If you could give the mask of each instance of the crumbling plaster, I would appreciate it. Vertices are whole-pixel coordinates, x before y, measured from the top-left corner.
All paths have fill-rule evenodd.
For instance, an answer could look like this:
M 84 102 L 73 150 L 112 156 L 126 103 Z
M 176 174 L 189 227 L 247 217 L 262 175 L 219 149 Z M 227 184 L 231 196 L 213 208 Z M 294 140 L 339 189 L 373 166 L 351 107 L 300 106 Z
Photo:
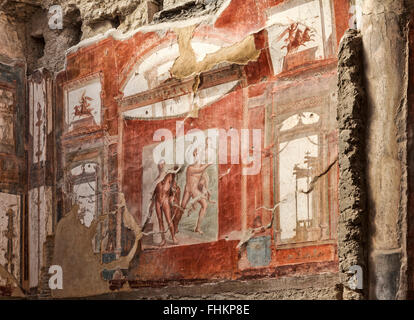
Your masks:
M 339 156 L 340 178 L 339 190 L 340 222 L 338 228 L 338 250 L 340 267 L 345 299 L 364 299 L 364 290 L 351 289 L 349 285 L 351 274 L 347 273 L 352 266 L 360 265 L 366 275 L 367 270 L 366 259 L 367 253 L 366 249 L 367 241 L 367 226 L 365 169 L 365 136 L 366 114 L 366 99 L 363 75 L 362 38 L 359 32 L 355 30 L 348 30 L 342 40 L 339 51 L 338 76 L 338 110 L 339 140 Z
M 363 2 L 363 23 L 361 34 L 354 32 L 347 33 L 340 48 L 339 69 L 339 103 L 338 118 L 339 122 L 341 183 L 340 190 L 341 223 L 339 227 L 339 251 L 341 278 L 336 275 L 318 275 L 316 284 L 298 287 L 297 283 L 317 278 L 309 277 L 287 280 L 269 280 L 249 282 L 247 293 L 243 283 L 214 285 L 193 286 L 186 288 L 193 293 L 187 294 L 174 287 L 164 291 L 147 288 L 141 293 L 117 293 L 117 297 L 150 298 L 221 298 L 318 299 L 360 299 L 366 297 L 363 292 L 351 290 L 347 285 L 349 277 L 346 273 L 351 265 L 361 264 L 369 275 L 369 297 L 381 299 L 404 298 L 406 284 L 407 174 L 407 118 L 408 8 L 405 1 L 368 0 Z M 30 71 L 41 66 L 56 71 L 63 69 L 65 52 L 79 42 L 117 28 L 120 33 L 133 30 L 152 21 L 165 23 L 175 19 L 200 17 L 200 12 L 209 13 L 218 11 L 217 5 L 213 7 L 210 1 L 171 1 L 161 4 L 154 1 L 93 1 L 71 0 L 62 2 L 64 10 L 66 27 L 60 31 L 48 29 L 47 8 L 57 1 L 34 1 L 28 7 L 22 4 L 16 17 L 16 21 L 3 15 L 0 20 L 8 28 L 16 27 L 17 32 L 11 32 L 0 38 L 0 43 L 9 44 L 0 53 L 12 58 L 26 57 Z M 242 64 L 257 58 L 252 39 L 248 37 L 231 52 L 210 57 L 213 63 L 204 65 L 195 63 L 184 64 L 181 60 L 193 62 L 193 53 L 181 42 L 182 55 L 171 70 L 178 78 L 197 74 L 222 61 L 228 61 Z M 31 38 L 43 37 L 45 41 L 44 55 L 33 61 L 30 53 L 34 45 Z M 176 29 L 180 39 L 191 39 L 191 28 Z M 6 3 L 4 7 L 9 15 L 13 10 L 12 4 Z M 106 292 L 102 286 L 102 290 L 90 291 L 88 295 Z M 368 104 L 364 101 L 366 85 Z M 112 293 L 100 298 L 114 298 Z M 240 51 L 246 54 L 244 58 L 239 56 Z M 370 238 L 369 251 L 366 238 Z M 369 216 L 368 228 L 365 218 Z M 388 32 L 395 36 L 387 37 Z M 195 12 L 189 14 L 189 8 Z M 368 197 L 366 208 L 366 193 Z
M 93 1 L 77 0 L 14 1 L 6 0 L 1 3 L 1 10 L 11 17 L 16 20 L 12 26 L 18 31 L 19 39 L 16 44 L 21 43 L 26 58 L 29 72 L 43 67 L 53 71 L 59 71 L 63 69 L 66 50 L 74 46 L 82 40 L 89 39 L 113 29 L 118 30 L 122 34 L 152 23 L 158 23 L 174 21 L 180 21 L 199 17 L 203 19 L 216 13 L 228 2 L 224 0 L 214 1 L 209 0 L 185 1 L 170 1 L 163 4 L 161 0 L 127 0 L 117 1 L 97 0 Z M 49 8 L 56 5 L 61 6 L 64 19 L 62 29 L 53 29 L 49 27 L 49 22 L 55 12 L 49 12 Z
M 44 55 L 32 63 L 28 62 L 34 68 L 40 66 L 46 66 L 50 69 L 56 71 L 62 68 L 62 53 L 71 46 L 70 41 L 77 42 L 76 34 L 79 23 L 76 13 L 79 9 L 83 44 L 73 47 L 72 50 L 91 42 L 93 38 L 117 27 L 116 18 L 121 23 L 118 27 L 118 35 L 124 31 L 130 31 L 122 23 L 130 18 L 120 18 L 117 14 L 129 15 L 134 22 L 138 20 L 132 16 L 134 11 L 130 0 L 121 3 L 103 2 L 101 8 L 94 9 L 95 2 L 86 4 L 82 1 L 70 1 L 64 3 L 64 13 L 75 18 L 70 23 L 68 28 L 72 34 L 65 34 L 61 31 L 50 31 L 47 24 L 47 15 L 44 9 L 48 6 L 48 2 L 42 3 L 43 9 L 39 8 L 26 25 L 26 42 L 32 37 L 43 37 L 45 41 Z M 194 292 L 188 296 L 172 287 L 164 288 L 162 297 L 183 298 L 187 297 L 200 298 L 221 298 L 306 299 L 342 299 L 342 287 L 337 273 L 314 276 L 298 276 L 290 279 L 266 280 L 262 282 L 241 282 L 222 287 L 215 284 L 215 290 L 207 290 L 207 285 L 203 287 L 196 285 L 186 288 Z M 56 233 L 54 262 L 71 270 L 71 274 L 66 279 L 64 296 L 78 297 L 100 294 L 108 291 L 107 284 L 101 279 L 98 271 L 103 267 L 93 254 L 90 243 L 92 232 L 80 224 L 76 219 L 76 207 L 74 212 L 69 212 L 67 216 L 58 224 Z M 195 55 L 189 44 L 192 37 L 193 26 L 178 28 L 176 23 L 174 30 L 178 36 L 180 48 L 180 55 L 170 72 L 175 76 L 181 78 L 192 76 L 196 76 L 200 73 L 206 71 L 223 62 L 229 62 L 243 65 L 258 58 L 260 52 L 256 50 L 254 39 L 251 35 L 240 41 L 213 54 L 209 55 L 201 62 L 196 62 Z M 181 18 L 199 17 L 199 12 L 194 7 L 205 9 L 200 1 L 191 1 L 184 4 L 179 4 L 167 7 L 156 16 L 157 21 L 166 24 L 164 30 L 172 27 L 168 22 L 172 14 L 181 14 Z M 71 259 L 72 255 L 67 253 L 74 248 L 78 248 L 78 256 L 84 258 L 81 264 L 78 259 Z M 157 289 L 148 288 L 149 296 L 158 297 Z M 61 48 L 56 43 L 64 44 Z M 141 24 L 149 23 L 148 19 Z M 140 26 L 134 23 L 133 28 Z M 69 238 L 75 242 L 67 242 Z
M 186 290 L 195 291 L 191 295 L 174 292 L 174 287 L 164 287 L 162 297 L 167 298 L 183 298 L 187 297 L 198 298 L 230 298 L 297 299 L 342 299 L 342 287 L 337 273 L 318 275 L 318 282 L 311 285 L 301 285 L 303 281 L 307 282 L 315 277 L 297 275 L 289 280 L 280 280 L 274 287 L 260 288 L 254 288 L 249 281 L 234 285 L 223 291 L 228 291 L 223 293 L 203 291 L 206 287 L 201 288 L 197 285 L 188 286 Z M 207 56 L 201 61 L 197 63 L 194 51 L 190 44 L 193 36 L 194 26 L 178 27 L 179 23 L 173 24 L 166 23 L 162 28 L 156 26 L 140 29 L 144 30 L 166 30 L 172 28 L 178 37 L 180 55 L 170 71 L 174 77 L 179 78 L 195 77 L 195 84 L 197 84 L 197 74 L 210 70 L 221 63 L 226 62 L 244 65 L 252 61 L 256 61 L 260 54 L 256 47 L 252 34 L 244 39 Z M 90 44 L 108 36 L 125 39 L 130 35 L 121 36 L 119 32 L 110 30 L 104 36 L 86 39 L 77 46 L 71 49 L 71 54 L 82 47 Z M 91 295 L 91 291 L 83 291 L 75 286 L 71 292 L 65 291 L 64 296 L 86 296 Z M 104 288 L 98 282 L 90 282 L 87 288 L 99 295 Z M 72 271 L 69 280 L 70 284 L 82 273 L 73 265 L 68 269 Z M 61 233 L 61 227 L 59 224 L 56 239 L 57 245 L 64 243 L 67 235 Z M 127 297 L 143 298 L 137 292 L 125 293 L 124 287 L 119 294 L 123 294 Z M 156 289 L 146 288 L 148 295 L 155 298 L 160 296 Z M 99 265 L 94 262 L 89 268 L 95 272 L 99 269 Z M 76 229 L 86 229 L 78 223 Z M 281 285 L 284 281 L 289 282 L 289 286 Z M 82 248 L 82 253 L 88 248 Z M 78 263 L 75 265 L 84 265 L 84 263 Z M 92 254 L 90 247 L 88 254 Z M 196 85 L 193 90 L 198 90 Z M 55 252 L 63 251 L 55 249 Z M 69 258 L 67 261 L 75 261 Z M 324 280 L 326 277 L 330 281 Z M 83 241 L 88 243 L 91 241 Z M 61 264 L 65 264 L 64 260 Z

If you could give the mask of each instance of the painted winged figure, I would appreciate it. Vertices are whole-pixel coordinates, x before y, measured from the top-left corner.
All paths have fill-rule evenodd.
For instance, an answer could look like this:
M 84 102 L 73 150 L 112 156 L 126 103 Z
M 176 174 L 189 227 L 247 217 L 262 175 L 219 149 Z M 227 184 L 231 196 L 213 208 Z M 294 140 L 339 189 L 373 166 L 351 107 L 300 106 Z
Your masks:
M 83 92 L 79 102 L 80 104 L 75 106 L 74 111 L 74 115 L 78 117 L 80 117 L 90 115 L 92 110 L 90 109 L 91 103 L 90 105 L 89 101 L 93 101 L 93 99 L 87 96 L 86 95 L 86 90 Z

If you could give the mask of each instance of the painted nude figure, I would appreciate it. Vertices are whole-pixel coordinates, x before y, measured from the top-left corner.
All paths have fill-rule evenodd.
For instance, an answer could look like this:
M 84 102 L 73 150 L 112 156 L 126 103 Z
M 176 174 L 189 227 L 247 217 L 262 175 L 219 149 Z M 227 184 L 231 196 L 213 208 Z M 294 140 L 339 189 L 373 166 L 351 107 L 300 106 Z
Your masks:
M 172 214 L 173 212 L 171 202 L 171 197 L 172 187 L 174 183 L 175 179 L 175 173 L 167 173 L 163 179 L 156 185 L 153 196 L 153 203 L 154 203 L 162 239 L 160 246 L 164 246 L 166 244 L 164 224 L 164 216 L 165 216 L 171 236 L 171 238 L 174 244 L 178 243 L 175 236 L 175 231 Z M 164 172 L 165 163 L 162 162 L 158 164 L 160 175 Z
M 172 218 L 174 229 L 175 234 L 177 234 L 179 230 L 178 231 L 178 226 L 180 221 L 183 214 L 183 210 L 180 206 L 181 194 L 181 190 L 177 183 L 176 179 L 173 179 L 173 181 L 170 194 L 170 203 L 172 210 Z
M 195 163 L 187 167 L 186 178 L 186 184 L 183 198 L 181 207 L 185 210 L 189 203 L 190 199 L 194 199 L 194 204 L 198 202 L 201 206 L 197 223 L 194 232 L 202 234 L 201 225 L 203 219 L 206 213 L 208 205 L 209 197 L 204 190 L 208 188 L 208 178 L 206 174 L 206 171 L 211 164 L 201 164 L 197 149 L 195 149 L 193 153 Z

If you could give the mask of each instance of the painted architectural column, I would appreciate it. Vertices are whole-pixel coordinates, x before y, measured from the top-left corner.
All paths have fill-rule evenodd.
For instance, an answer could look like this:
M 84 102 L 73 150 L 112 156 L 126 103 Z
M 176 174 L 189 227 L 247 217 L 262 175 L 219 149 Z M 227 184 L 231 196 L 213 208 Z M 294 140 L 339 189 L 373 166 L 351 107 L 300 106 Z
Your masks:
M 38 70 L 28 79 L 29 97 L 29 142 L 31 150 L 29 154 L 29 184 L 28 188 L 29 236 L 29 270 L 30 288 L 37 288 L 42 285 L 41 278 L 48 272 L 42 268 L 46 267 L 44 258 L 49 256 L 48 252 L 44 252 L 44 246 L 46 241 L 46 237 L 53 234 L 54 222 L 53 206 L 54 178 L 53 180 L 54 173 L 52 164 L 53 156 L 54 142 L 51 137 L 53 136 L 52 85 L 52 81 L 50 73 L 45 70 Z

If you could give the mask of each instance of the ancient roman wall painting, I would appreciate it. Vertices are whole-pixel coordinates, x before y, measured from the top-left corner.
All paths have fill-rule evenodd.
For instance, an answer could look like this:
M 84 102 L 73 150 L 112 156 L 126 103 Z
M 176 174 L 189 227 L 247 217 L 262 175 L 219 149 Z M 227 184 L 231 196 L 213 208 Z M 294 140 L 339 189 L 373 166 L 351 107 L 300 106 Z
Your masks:
M 24 211 L 25 207 L 25 194 L 27 187 L 25 175 L 27 166 L 26 159 L 26 147 L 25 143 L 26 123 L 25 101 L 26 101 L 24 76 L 25 78 L 25 66 L 18 63 L 6 64 L 0 63 L 0 296 L 22 296 L 21 286 L 28 278 L 27 274 L 28 266 L 26 256 L 27 252 L 25 247 L 26 233 L 26 223 Z
M 20 280 L 20 196 L 4 193 L 0 193 L 0 264 L 12 276 Z M 0 83 L 0 153 L 15 155 L 15 123 L 16 119 L 15 112 L 15 88 L 9 85 L 4 84 L 3 87 Z M 6 278 L 0 276 L 0 287 L 2 291 L 11 290 L 12 283 Z
M 101 80 L 99 76 L 95 77 L 91 77 L 82 81 L 82 85 L 75 83 L 73 83 L 67 87 L 65 92 L 66 114 L 66 125 L 68 131 L 75 130 L 82 127 L 99 126 L 101 123 Z
M 275 236 L 278 244 L 299 243 L 332 240 L 336 229 L 337 204 L 329 198 L 329 189 L 334 188 L 337 180 L 335 175 L 329 174 L 320 181 L 315 181 L 315 178 L 335 164 L 336 147 L 335 143 L 335 98 L 334 94 L 335 78 L 309 80 L 300 85 L 289 86 L 284 90 L 274 93 L 274 114 L 273 123 L 277 155 L 274 168 L 276 198 L 282 199 L 278 211 L 279 227 L 276 231 Z M 295 92 L 299 89 L 301 93 L 294 97 L 290 96 L 289 92 Z
M 15 89 L 7 85 L 2 86 L 0 82 L 0 152 L 10 154 L 15 154 L 15 94 Z
M 52 112 L 51 108 L 52 92 L 52 84 L 50 78 L 47 73 L 39 71 L 28 79 L 29 93 L 29 142 L 32 147 L 32 151 L 29 157 L 29 171 L 30 175 L 28 196 L 29 226 L 29 258 L 30 288 L 36 288 L 39 284 L 41 277 L 42 268 L 45 263 L 44 259 L 45 255 L 44 245 L 46 241 L 46 237 L 53 233 L 52 193 L 51 180 L 47 178 L 51 171 L 47 166 L 48 154 L 47 149 L 48 137 L 52 131 Z
M 65 120 L 64 128 L 65 132 L 64 137 L 68 142 L 65 146 L 64 151 L 65 157 L 64 161 L 69 163 L 65 174 L 66 178 L 67 205 L 66 207 L 70 207 L 75 203 L 79 205 L 78 219 L 85 227 L 90 227 L 92 223 L 100 213 L 102 209 L 101 182 L 103 157 L 100 151 L 104 143 L 100 137 L 95 136 L 91 139 L 88 138 L 88 133 L 99 132 L 101 127 L 102 107 L 102 80 L 100 74 L 95 74 L 73 82 L 67 83 L 64 88 Z M 68 143 L 72 137 L 81 137 L 80 143 L 83 147 L 80 153 L 76 146 L 76 141 L 74 144 Z
M 0 193 L 0 265 L 4 267 L 15 279 L 20 279 L 20 233 L 21 201 L 20 196 L 2 193 Z M 14 283 L 7 283 L 7 278 L 0 277 L 0 288 L 8 289 Z
M 76 220 L 75 227 L 92 236 L 85 240 L 98 262 L 93 272 L 113 290 L 128 285 L 133 288 L 156 282 L 231 279 L 330 272 L 338 269 L 336 234 L 338 211 L 338 179 L 336 109 L 336 56 L 338 39 L 348 20 L 340 14 L 348 11 L 345 2 L 293 0 L 264 5 L 259 11 L 251 1 L 235 7 L 233 2 L 212 25 L 204 24 L 173 29 L 153 27 L 121 39 L 109 37 L 72 51 L 67 58 L 67 69 L 57 76 L 58 125 L 64 136 L 58 136 L 61 166 L 57 173 L 63 182 L 58 191 L 57 205 L 62 211 L 59 224 L 66 226 Z M 74 252 L 72 257 L 56 254 L 56 263 L 71 265 L 68 259 L 77 260 L 82 255 Z M 62 234 L 58 226 L 57 244 L 64 247 L 70 234 Z
M 275 74 L 286 72 L 320 61 L 330 58 L 334 58 L 336 54 L 336 40 L 334 26 L 333 2 L 329 0 L 311 0 L 307 1 L 298 0 L 294 1 L 286 1 L 268 10 L 268 22 L 271 26 L 268 28 L 269 40 L 269 47 L 272 58 L 273 69 Z
M 85 163 L 72 169 L 70 173 L 71 189 L 74 198 L 73 201 L 79 204 L 79 218 L 81 223 L 87 227 L 89 227 L 96 216 L 98 211 L 97 190 L 98 190 L 97 171 L 98 166 L 94 163 Z
M 209 150 L 207 145 L 203 148 L 190 148 L 191 143 L 185 142 L 197 138 L 191 134 L 172 141 L 170 140 L 160 144 L 147 146 L 143 149 L 142 159 L 145 159 L 143 164 L 142 205 L 146 214 L 142 216 L 141 226 L 144 230 L 143 248 L 157 248 L 169 245 L 188 245 L 200 243 L 217 241 L 218 233 L 218 197 L 217 193 L 218 181 L 218 167 L 208 165 L 205 159 L 197 162 L 194 158 L 203 155 L 207 155 Z M 189 154 L 183 165 L 168 164 L 164 159 L 160 159 L 157 164 L 152 156 L 158 147 L 168 152 L 168 143 L 176 146 L 181 143 L 187 152 L 193 152 L 193 158 Z M 173 158 L 174 154 L 168 155 Z

